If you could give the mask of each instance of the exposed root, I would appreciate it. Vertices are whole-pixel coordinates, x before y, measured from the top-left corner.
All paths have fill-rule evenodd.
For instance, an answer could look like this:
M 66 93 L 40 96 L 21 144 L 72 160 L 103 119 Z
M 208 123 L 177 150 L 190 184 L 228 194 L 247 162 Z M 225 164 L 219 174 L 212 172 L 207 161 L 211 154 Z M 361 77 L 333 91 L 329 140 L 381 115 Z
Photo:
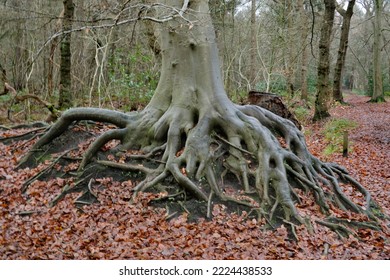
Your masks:
M 140 165 L 127 164 L 119 163 L 108 161 L 103 161 L 101 160 L 96 162 L 100 164 L 106 166 L 123 170 L 128 171 L 137 171 L 148 174 L 148 175 L 154 173 L 154 170 L 148 168 Z
M 19 163 L 19 167 L 23 165 L 35 152 L 45 145 L 49 143 L 56 138 L 66 131 L 71 124 L 75 121 L 87 120 L 105 122 L 111 123 L 116 125 L 121 128 L 125 127 L 130 119 L 129 115 L 111 110 L 90 108 L 75 108 L 69 110 L 64 113 L 56 123 L 51 126 L 49 131 L 40 138 L 30 151 Z
M 34 181 L 38 180 L 44 175 L 48 173 L 58 162 L 62 157 L 66 155 L 69 151 L 66 151 L 55 159 L 51 164 L 41 171 L 29 179 L 24 182 L 22 186 L 22 193 L 26 192 L 28 188 Z
M 60 193 L 49 203 L 49 207 L 53 207 L 62 199 L 68 194 L 74 192 L 80 191 L 80 186 L 86 182 L 88 179 L 89 181 L 89 182 L 86 189 L 83 188 L 83 191 L 82 195 L 74 202 L 80 203 L 79 199 L 88 192 L 91 192 L 91 186 L 92 180 L 89 175 L 79 180 L 72 186 L 68 184 L 65 185 L 62 189 Z M 90 204 L 93 202 L 88 202 L 90 203 L 82 203 L 85 204 Z
M 38 137 L 44 134 L 45 130 L 47 130 L 47 127 L 39 127 L 33 129 L 29 131 L 18 135 L 1 138 L 0 137 L 0 142 L 6 144 L 10 143 L 13 141 L 17 141 L 26 140 L 26 141 L 13 149 L 13 151 L 14 151 L 21 148 L 26 145 L 27 145 L 32 141 Z M 24 126 L 21 128 L 25 128 Z
M 325 221 L 323 221 L 317 220 L 316 222 L 329 228 L 336 232 L 341 238 L 346 238 L 350 236 L 351 235 L 356 237 L 357 236 L 355 232 L 342 225 L 342 224 Z
M 29 124 L 21 124 L 9 127 L 8 126 L 0 125 L 0 130 L 11 130 L 27 128 L 29 129 L 40 128 L 45 128 L 49 125 L 45 122 L 42 122 L 38 121 L 40 122 L 36 122 Z
M 80 162 L 79 170 L 83 170 L 85 166 L 98 151 L 106 144 L 110 141 L 113 140 L 123 140 L 123 138 L 126 134 L 127 130 L 125 129 L 115 129 L 106 132 L 99 136 L 94 142 L 88 149 L 85 153 L 85 154 L 81 163 Z
M 296 204 L 302 203 L 295 188 L 299 188 L 312 194 L 324 215 L 330 215 L 332 207 L 363 214 L 373 221 L 358 224 L 373 229 L 380 229 L 376 224 L 378 217 L 383 218 L 368 191 L 348 174 L 346 170 L 334 164 L 324 163 L 311 155 L 306 146 L 303 134 L 291 122 L 257 106 L 217 106 L 211 105 L 199 111 L 194 107 L 185 108 L 172 106 L 163 111 L 148 108 L 143 112 L 130 115 L 107 110 L 84 108 L 72 109 L 66 112 L 35 145 L 30 153 L 20 162 L 25 162 L 34 152 L 58 137 L 75 121 L 90 120 L 115 124 L 118 128 L 106 132 L 96 138 L 84 155 L 79 167 L 80 174 L 103 146 L 112 140 L 120 140 L 120 145 L 113 151 L 125 157 L 126 162 L 122 163 L 104 160 L 96 161 L 101 165 L 126 171 L 141 172 L 145 177 L 133 188 L 134 196 L 158 185 L 172 177 L 184 192 L 199 200 L 205 201 L 207 205 L 207 217 L 211 216 L 213 201 L 230 202 L 256 210 L 273 228 L 282 223 L 290 225 L 292 232 L 296 237 L 295 224 L 303 224 L 312 229 L 309 220 L 298 211 Z M 365 206 L 360 206 L 353 202 L 342 190 L 341 181 L 350 184 L 365 197 Z M 352 233 L 341 220 L 315 221 L 332 229 L 344 236 Z M 232 174 L 242 188 L 233 188 L 225 184 L 227 177 L 231 182 Z M 127 150 L 140 149 L 141 154 L 127 155 Z M 141 162 L 152 162 L 152 166 L 146 166 Z M 71 189 L 63 189 L 61 197 Z M 93 196 L 93 192 L 89 189 L 88 194 Z M 349 222 L 348 227 L 355 226 Z
M 333 208 L 365 215 L 374 223 L 385 216 L 372 200 L 368 192 L 341 168 L 318 160 L 308 151 L 303 134 L 292 122 L 257 106 L 236 106 L 228 98 L 223 88 L 215 37 L 208 11 L 207 1 L 194 1 L 191 8 L 200 12 L 195 16 L 187 14 L 192 21 L 202 23 L 191 26 L 191 31 L 177 20 L 167 22 L 167 26 L 160 26 L 159 32 L 162 60 L 160 81 L 149 105 L 141 112 L 126 114 L 108 110 L 88 108 L 77 108 L 66 111 L 44 136 L 42 136 L 20 163 L 21 167 L 38 151 L 65 132 L 72 123 L 83 120 L 89 120 L 114 124 L 117 128 L 98 136 L 84 155 L 79 168 L 80 173 L 85 175 L 90 163 L 104 145 L 112 140 L 119 140 L 120 144 L 111 153 L 125 155 L 124 163 L 110 163 L 100 160 L 100 164 L 114 168 L 139 172 L 145 175 L 133 190 L 134 194 L 165 184 L 177 186 L 190 197 L 204 201 L 207 206 L 206 212 L 209 216 L 213 202 L 240 204 L 255 210 L 274 228 L 283 223 L 290 225 L 294 233 L 296 224 L 304 224 L 310 229 L 310 221 L 296 205 L 301 201 L 296 188 L 302 189 L 314 197 L 324 215 L 331 216 Z M 365 196 L 365 202 L 357 204 L 343 190 L 342 181 L 353 186 L 355 191 Z M 350 231 L 339 221 L 330 220 L 320 222 L 345 236 Z M 85 197 L 78 200 L 81 204 L 94 198 L 89 182 Z M 130 151 L 139 150 L 144 158 L 126 155 Z M 140 161 L 149 163 L 138 166 Z
M 41 132 L 47 128 L 43 127 L 39 127 L 41 128 L 36 128 L 27 132 L 17 135 L 7 137 L 3 138 L 0 138 L 0 142 L 8 142 L 16 140 L 23 139 L 31 135 L 34 135 L 38 134 L 39 136 L 39 132 Z

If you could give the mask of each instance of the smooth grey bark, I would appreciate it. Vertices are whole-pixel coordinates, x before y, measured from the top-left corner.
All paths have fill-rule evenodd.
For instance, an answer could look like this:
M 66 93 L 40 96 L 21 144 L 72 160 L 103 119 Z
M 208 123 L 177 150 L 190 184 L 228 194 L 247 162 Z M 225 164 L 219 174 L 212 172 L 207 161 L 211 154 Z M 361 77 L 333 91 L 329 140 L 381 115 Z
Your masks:
M 175 18 L 159 26 L 156 32 L 161 50 L 162 60 L 161 77 L 154 96 L 146 108 L 141 112 L 123 113 L 109 110 L 89 108 L 77 108 L 68 110 L 33 147 L 31 152 L 21 161 L 21 165 L 34 155 L 34 151 L 40 149 L 64 132 L 74 121 L 89 120 L 113 123 L 118 127 L 104 133 L 91 144 L 79 166 L 81 173 L 103 145 L 115 138 L 122 143 L 115 151 L 140 150 L 146 159 L 153 157 L 158 149 L 162 154 L 158 161 L 161 165 L 153 169 L 127 162 L 123 164 L 113 162 L 99 161 L 103 165 L 126 170 L 135 170 L 145 174 L 145 178 L 133 190 L 135 195 L 157 185 L 168 177 L 172 177 L 180 187 L 197 199 L 205 201 L 209 207 L 216 196 L 222 202 L 232 202 L 253 208 L 272 228 L 285 221 L 294 228 L 294 222 L 307 225 L 310 229 L 310 221 L 299 212 L 295 204 L 300 202 L 294 188 L 298 187 L 312 193 L 322 212 L 330 215 L 330 204 L 359 213 L 364 213 L 374 219 L 374 215 L 371 210 L 373 203 L 368 192 L 339 166 L 322 162 L 309 153 L 303 134 L 293 123 L 262 108 L 252 105 L 238 106 L 230 101 L 224 89 L 215 35 L 209 12 L 208 0 L 191 0 L 184 12 L 175 15 L 186 17 L 185 21 Z M 338 182 L 338 178 L 342 178 L 368 199 L 365 208 L 357 205 L 344 195 Z M 227 173 L 237 177 L 240 187 L 234 195 L 225 193 L 224 177 Z M 159 1 L 180 11 L 183 6 L 183 1 L 177 0 Z M 332 219 L 324 222 L 331 227 L 336 227 Z M 160 10 L 159 18 L 166 18 L 167 14 Z M 326 185 L 331 189 L 325 191 L 322 187 Z

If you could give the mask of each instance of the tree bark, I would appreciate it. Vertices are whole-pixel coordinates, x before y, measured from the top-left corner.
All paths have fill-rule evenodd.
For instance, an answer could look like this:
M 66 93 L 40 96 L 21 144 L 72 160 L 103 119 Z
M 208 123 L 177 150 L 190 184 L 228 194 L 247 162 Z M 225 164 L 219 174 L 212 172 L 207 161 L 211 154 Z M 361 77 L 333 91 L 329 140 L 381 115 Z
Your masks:
M 60 78 L 59 101 L 59 105 L 58 103 L 60 109 L 66 109 L 72 106 L 72 95 L 71 68 L 71 33 L 66 33 L 62 38 L 60 49 L 61 54 L 60 67 Z M 73 18 L 74 12 L 74 7 L 73 0 L 63 0 L 64 10 L 64 15 L 62 25 L 62 29 L 64 33 L 72 29 Z
M 48 95 L 51 96 L 53 95 L 55 86 L 54 83 L 54 73 L 55 55 L 57 47 L 58 47 L 59 39 L 57 36 L 56 38 L 52 40 L 50 44 L 50 48 L 48 62 L 47 81 L 47 85 Z M 59 32 L 61 29 L 61 19 L 60 19 L 56 22 L 56 24 L 54 30 L 54 32 Z M 64 8 L 59 15 L 59 18 L 64 18 Z
M 0 96 L 2 95 L 6 95 L 8 92 L 7 84 L 8 80 L 7 79 L 6 71 L 2 66 L 0 62 L 0 80 L 1 84 L 0 88 L 3 88 L 3 92 L 0 92 Z
M 344 103 L 343 97 L 341 89 L 342 85 L 342 75 L 345 64 L 345 62 L 348 46 L 348 40 L 351 20 L 353 13 L 353 9 L 355 4 L 355 0 L 350 0 L 346 10 L 340 9 L 337 11 L 342 15 L 343 19 L 343 23 L 341 29 L 340 41 L 339 46 L 338 55 L 336 64 L 334 76 L 333 91 L 333 99 L 341 103 Z
M 321 31 L 321 35 L 319 45 L 319 55 L 318 72 L 318 76 L 317 93 L 315 103 L 315 111 L 313 119 L 315 121 L 320 120 L 326 118 L 330 116 L 329 112 L 330 92 L 329 88 L 330 56 L 330 50 L 331 38 L 334 20 L 335 10 L 336 6 L 334 0 L 324 0 L 325 8 L 325 13 L 323 19 Z
M 374 35 L 373 58 L 373 94 L 370 102 L 385 102 L 384 96 L 383 85 L 382 60 L 382 56 L 381 52 L 383 36 L 382 33 L 382 25 L 381 21 L 382 21 L 383 0 L 375 0 Z
M 256 59 L 257 55 L 257 47 L 256 18 L 256 4 L 257 0 L 252 0 L 251 5 L 251 47 L 250 54 L 251 52 L 250 63 L 250 78 L 251 88 L 252 90 L 256 88 L 257 65 Z
M 309 30 L 308 21 L 308 20 L 303 3 L 303 0 L 299 0 L 297 4 L 298 6 L 300 17 L 301 34 L 300 41 L 302 49 L 301 59 L 300 72 L 300 85 L 301 95 L 301 99 L 306 105 L 308 102 L 308 86 L 307 79 L 308 57 L 307 38 Z
M 296 47 L 295 33 L 293 28 L 294 24 L 294 18 L 293 16 L 294 10 L 292 1 L 287 1 L 285 10 L 285 16 L 287 17 L 286 40 L 288 44 L 287 47 L 287 57 L 285 65 L 286 78 L 287 86 L 287 92 L 289 96 L 293 97 L 295 89 L 294 88 L 294 62 L 295 56 L 294 52 Z

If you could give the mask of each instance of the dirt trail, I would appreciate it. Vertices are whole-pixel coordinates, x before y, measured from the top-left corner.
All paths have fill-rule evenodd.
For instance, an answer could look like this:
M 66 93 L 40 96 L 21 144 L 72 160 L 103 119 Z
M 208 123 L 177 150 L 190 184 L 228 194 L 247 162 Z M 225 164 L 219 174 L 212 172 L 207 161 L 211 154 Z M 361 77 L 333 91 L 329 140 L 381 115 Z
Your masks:
M 355 134 L 351 135 L 355 141 L 373 141 L 383 146 L 388 148 L 390 144 L 390 102 L 377 104 L 369 103 L 368 102 L 370 98 L 365 96 L 351 95 L 347 95 L 346 100 L 351 106 L 340 106 L 333 109 L 331 114 L 335 117 L 344 117 L 358 122 L 360 125 Z M 390 149 L 384 149 L 383 152 L 389 155 Z
M 344 166 L 366 187 L 371 191 L 374 197 L 379 200 L 382 206 L 387 209 L 388 214 L 390 210 L 390 112 L 390 102 L 377 104 L 368 102 L 370 98 L 365 96 L 351 95 L 347 95 L 345 100 L 350 105 L 337 106 L 331 109 L 331 114 L 333 118 L 344 118 L 352 120 L 358 123 L 358 127 L 350 132 L 349 138 L 352 149 L 347 159 L 340 154 L 334 154 L 325 159 L 336 162 Z M 314 147 L 311 139 L 309 139 L 309 146 Z M 318 132 L 319 127 L 313 126 L 312 128 Z M 323 148 L 324 143 L 320 143 L 319 147 Z M 318 137 L 317 133 L 314 137 Z

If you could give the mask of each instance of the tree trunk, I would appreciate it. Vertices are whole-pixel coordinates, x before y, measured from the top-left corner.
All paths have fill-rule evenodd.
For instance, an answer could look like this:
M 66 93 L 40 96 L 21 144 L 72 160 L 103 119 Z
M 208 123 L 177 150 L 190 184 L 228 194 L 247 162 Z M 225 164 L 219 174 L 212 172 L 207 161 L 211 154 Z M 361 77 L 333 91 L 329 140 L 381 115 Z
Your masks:
M 322 162 L 310 154 L 306 146 L 303 134 L 292 122 L 255 105 L 238 106 L 232 103 L 224 90 L 214 29 L 212 24 L 207 0 L 166 0 L 160 2 L 166 7 L 174 7 L 173 10 L 161 10 L 158 19 L 166 19 L 176 15 L 176 20 L 171 20 L 159 26 L 158 35 L 161 47 L 162 63 L 160 80 L 153 98 L 143 111 L 127 113 L 95 108 L 74 108 L 66 111 L 47 133 L 38 140 L 28 155 L 21 161 L 21 165 L 38 156 L 44 146 L 63 134 L 74 121 L 87 120 L 112 123 L 118 127 L 104 133 L 95 139 L 85 153 L 79 167 L 80 174 L 92 168 L 85 168 L 104 145 L 112 140 L 118 140 L 121 144 L 111 152 L 125 156 L 124 163 L 98 160 L 98 164 L 124 170 L 141 172 L 146 175 L 132 190 L 136 199 L 138 193 L 157 186 L 161 189 L 167 186 L 166 191 L 171 193 L 174 185 L 180 190 L 174 190 L 174 194 L 185 192 L 182 204 L 194 199 L 202 201 L 208 210 L 203 215 L 210 217 L 213 203 L 232 203 L 254 209 L 272 227 L 285 223 L 295 228 L 293 222 L 310 226 L 309 218 L 305 219 L 296 206 L 301 201 L 293 188 L 298 187 L 311 192 L 323 213 L 330 214 L 330 204 L 359 213 L 364 213 L 371 217 L 372 200 L 366 190 L 337 165 Z M 338 177 L 350 183 L 364 196 L 369 204 L 362 207 L 351 201 L 340 189 Z M 148 167 L 142 159 L 159 163 L 153 167 Z M 127 157 L 126 151 L 139 150 L 136 157 L 130 152 Z M 177 20 L 183 17 L 186 21 Z
M 257 67 L 256 56 L 257 58 L 257 42 L 256 21 L 256 0 L 252 0 L 251 5 L 251 44 L 250 71 L 250 77 L 251 89 L 255 89 L 256 87 Z
M 340 8 L 339 11 L 343 18 L 343 23 L 341 29 L 340 41 L 339 46 L 338 55 L 336 64 L 334 76 L 333 91 L 333 99 L 341 103 L 345 103 L 344 102 L 341 89 L 342 83 L 342 75 L 345 64 L 346 55 L 348 47 L 348 40 L 351 20 L 353 13 L 353 9 L 355 4 L 355 0 L 350 0 L 348 3 L 347 9 L 346 11 Z
M 293 28 L 294 24 L 293 14 L 294 12 L 293 5 L 292 1 L 287 1 L 285 10 L 285 15 L 287 18 L 286 38 L 287 44 L 287 57 L 285 65 L 286 78 L 287 86 L 287 91 L 288 95 L 292 98 L 294 94 L 295 89 L 294 88 L 294 62 L 295 56 L 294 51 L 296 47 L 295 40 L 296 35 Z
M 330 92 L 329 88 L 330 56 L 330 50 L 331 38 L 333 26 L 335 11 L 336 6 L 334 0 L 324 0 L 325 8 L 325 13 L 323 19 L 321 31 L 321 35 L 319 45 L 318 77 L 317 92 L 315 103 L 315 111 L 313 119 L 315 121 L 320 120 L 326 118 L 330 116 L 329 112 Z
M 68 108 L 72 106 L 72 92 L 71 85 L 72 87 L 71 78 L 71 33 L 66 33 L 62 38 L 60 49 L 61 54 L 60 67 L 60 80 L 59 103 L 59 108 L 64 109 Z M 63 0 L 64 10 L 64 15 L 62 25 L 62 29 L 64 33 L 72 29 L 73 16 L 74 12 L 74 7 L 73 0 Z
M 382 26 L 381 22 L 382 20 L 383 0 L 375 0 L 375 14 L 374 21 L 375 19 L 374 29 L 373 64 L 373 94 L 370 102 L 385 102 L 383 88 L 382 57 L 381 51 L 382 45 Z
M 0 83 L 0 88 L 3 88 L 3 92 L 0 92 L 0 96 L 3 95 L 7 94 L 8 92 L 7 85 L 6 87 L 7 82 L 7 78 L 6 71 L 2 66 L 0 62 L 0 79 L 1 85 Z
M 303 0 L 299 0 L 297 5 L 298 5 L 299 12 L 300 16 L 301 36 L 300 41 L 302 49 L 301 59 L 301 63 L 300 68 L 301 66 L 300 75 L 300 85 L 301 95 L 301 99 L 306 105 L 308 102 L 308 85 L 307 80 L 308 56 L 307 39 L 309 28 L 308 23 L 308 19 L 306 15 L 305 9 L 303 4 Z
M 47 85 L 48 95 L 52 97 L 54 90 L 55 87 L 54 82 L 54 73 L 55 55 L 57 47 L 58 47 L 59 39 L 57 36 L 56 38 L 51 41 L 48 62 Z M 55 32 L 59 32 L 61 29 L 61 21 L 60 19 L 56 22 L 56 24 L 54 30 Z M 64 18 L 64 8 L 59 15 L 59 18 Z

